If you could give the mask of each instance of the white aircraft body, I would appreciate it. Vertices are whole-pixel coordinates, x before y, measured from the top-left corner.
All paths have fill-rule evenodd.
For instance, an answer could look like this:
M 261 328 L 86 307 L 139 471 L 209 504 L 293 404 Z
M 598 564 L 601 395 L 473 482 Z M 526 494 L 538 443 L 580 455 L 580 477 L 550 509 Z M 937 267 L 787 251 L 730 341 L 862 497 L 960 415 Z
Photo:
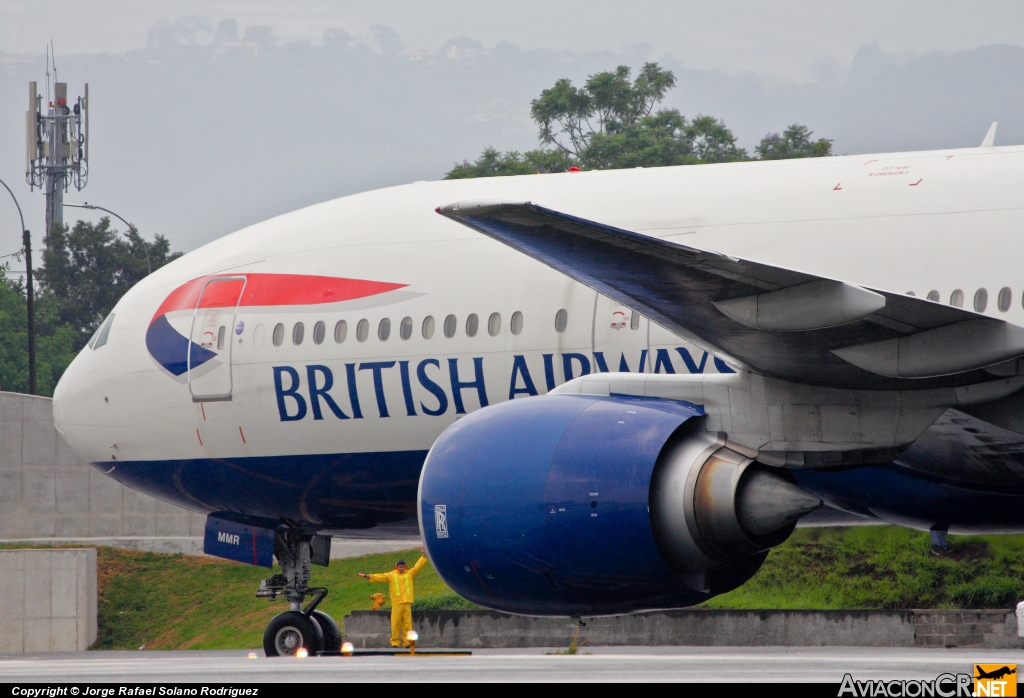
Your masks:
M 257 592 L 292 604 L 266 628 L 267 654 L 289 654 L 299 646 L 337 649 L 338 629 L 316 606 L 326 592 L 309 586 L 309 561 L 326 565 L 329 536 L 372 527 L 418 531 L 444 581 L 472 601 L 511 612 L 580 616 L 686 606 L 742 584 L 803 515 L 817 508 L 924 529 L 941 543 L 947 531 L 1024 531 L 1024 377 L 1019 359 L 1024 355 L 1024 146 L 418 183 L 346 197 L 266 221 L 213 242 L 152 273 L 127 293 L 63 376 L 53 398 L 56 426 L 79 455 L 123 483 L 208 515 L 207 551 L 269 567 L 272 553 L 283 568 Z

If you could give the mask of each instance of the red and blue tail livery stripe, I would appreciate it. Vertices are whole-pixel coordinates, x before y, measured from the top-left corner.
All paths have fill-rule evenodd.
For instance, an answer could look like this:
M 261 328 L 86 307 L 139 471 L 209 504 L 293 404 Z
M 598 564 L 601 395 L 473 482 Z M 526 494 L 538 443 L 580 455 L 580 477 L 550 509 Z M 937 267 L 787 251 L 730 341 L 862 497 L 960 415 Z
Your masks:
M 342 302 L 381 294 L 408 286 L 403 284 L 334 277 L 305 275 L 249 273 L 242 275 L 209 275 L 194 279 L 180 286 L 170 293 L 159 307 L 151 321 L 146 334 L 147 349 L 157 362 L 175 376 L 183 375 L 190 365 L 194 368 L 215 357 L 217 353 L 192 341 L 173 327 L 168 316 L 181 311 L 194 311 L 210 308 L 295 306 L 306 306 Z M 224 282 L 207 284 L 219 276 L 223 276 Z

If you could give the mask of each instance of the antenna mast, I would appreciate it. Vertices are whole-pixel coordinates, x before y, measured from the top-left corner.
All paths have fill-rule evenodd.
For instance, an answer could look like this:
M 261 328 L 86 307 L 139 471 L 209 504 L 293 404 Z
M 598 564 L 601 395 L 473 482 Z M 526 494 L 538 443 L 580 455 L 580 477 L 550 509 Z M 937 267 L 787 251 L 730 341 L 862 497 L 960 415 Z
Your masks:
M 26 113 L 26 180 L 32 190 L 38 187 L 43 189 L 46 200 L 46 236 L 50 234 L 54 226 L 63 226 L 63 195 L 71 185 L 80 190 L 87 185 L 89 152 L 88 135 L 88 83 L 84 87 L 84 93 L 70 106 L 67 99 L 67 84 L 57 81 L 54 61 L 52 97 L 44 114 L 41 95 L 37 94 L 37 82 L 29 82 L 29 107 Z M 46 93 L 51 95 L 50 70 L 50 46 L 48 50 Z

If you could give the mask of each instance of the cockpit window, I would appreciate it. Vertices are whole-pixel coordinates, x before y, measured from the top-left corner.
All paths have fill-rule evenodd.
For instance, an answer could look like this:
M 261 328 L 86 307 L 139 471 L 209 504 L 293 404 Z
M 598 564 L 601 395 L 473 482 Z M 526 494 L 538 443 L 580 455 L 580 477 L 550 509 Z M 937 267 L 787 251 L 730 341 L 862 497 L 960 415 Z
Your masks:
M 94 334 L 87 345 L 93 349 L 98 349 L 104 345 L 107 341 L 114 318 L 114 314 L 110 314 L 104 321 Z

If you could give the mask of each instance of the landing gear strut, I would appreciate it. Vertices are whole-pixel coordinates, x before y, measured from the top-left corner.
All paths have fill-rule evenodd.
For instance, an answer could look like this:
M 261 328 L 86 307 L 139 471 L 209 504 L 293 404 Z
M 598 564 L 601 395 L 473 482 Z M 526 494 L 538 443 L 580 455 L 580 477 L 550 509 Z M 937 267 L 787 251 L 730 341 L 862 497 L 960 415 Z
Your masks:
M 262 581 L 255 595 L 273 600 L 280 595 L 288 601 L 291 609 L 274 617 L 265 629 L 263 641 L 266 656 L 293 656 L 302 648 L 312 656 L 321 651 L 339 651 L 342 637 L 335 620 L 316 608 L 328 593 L 327 588 L 308 587 L 312 564 L 327 566 L 330 555 L 330 537 L 303 533 L 293 528 L 275 532 L 274 552 L 283 572 Z M 303 607 L 306 597 L 312 597 L 311 601 Z

